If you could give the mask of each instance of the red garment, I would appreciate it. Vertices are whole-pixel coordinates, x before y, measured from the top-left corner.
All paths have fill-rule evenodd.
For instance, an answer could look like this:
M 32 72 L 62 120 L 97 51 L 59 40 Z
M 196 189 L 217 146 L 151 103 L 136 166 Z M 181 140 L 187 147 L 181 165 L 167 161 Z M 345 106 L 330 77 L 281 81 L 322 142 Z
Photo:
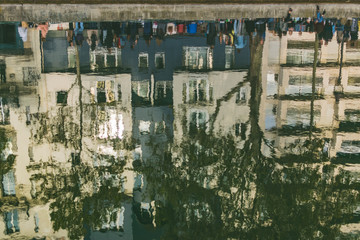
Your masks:
M 41 38 L 45 39 L 48 31 L 48 27 L 49 25 L 47 22 L 46 24 L 40 25 L 38 25 L 37 29 L 41 31 Z
M 180 24 L 177 26 L 178 30 L 177 28 L 178 33 L 182 34 L 183 32 L 184 34 L 185 26 L 184 24 Z

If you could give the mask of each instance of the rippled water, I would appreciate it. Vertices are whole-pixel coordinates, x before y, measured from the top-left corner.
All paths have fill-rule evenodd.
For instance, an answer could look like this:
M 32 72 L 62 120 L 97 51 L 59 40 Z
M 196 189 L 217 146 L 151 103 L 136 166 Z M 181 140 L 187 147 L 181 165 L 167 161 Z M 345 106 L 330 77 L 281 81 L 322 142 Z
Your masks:
M 360 52 L 358 40 L 358 19 L 321 19 L 297 19 L 289 14 L 282 19 L 248 19 L 186 22 L 182 21 L 140 21 L 89 23 L 36 23 L 0 22 L 0 174 L 1 178 L 0 219 L 0 239 L 250 239 L 360 239 L 360 103 Z

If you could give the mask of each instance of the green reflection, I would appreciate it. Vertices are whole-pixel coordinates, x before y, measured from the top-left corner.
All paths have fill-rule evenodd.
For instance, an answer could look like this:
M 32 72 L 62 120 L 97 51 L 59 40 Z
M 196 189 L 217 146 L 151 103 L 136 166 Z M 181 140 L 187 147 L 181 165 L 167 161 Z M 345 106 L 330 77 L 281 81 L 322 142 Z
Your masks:
M 359 172 L 357 168 L 360 144 L 356 136 L 359 124 L 357 104 L 332 91 L 328 94 L 322 85 L 324 77 L 319 77 L 322 65 L 318 63 L 319 43 L 318 34 L 314 34 L 313 66 L 309 68 L 309 62 L 292 68 L 286 63 L 269 64 L 269 36 L 257 32 L 246 36 L 246 49 L 240 50 L 249 52 L 249 66 L 245 71 L 212 71 L 216 47 L 195 47 L 183 46 L 182 62 L 191 62 L 191 67 L 184 72 L 186 65 L 168 79 L 157 73 L 167 70 L 169 56 L 164 52 L 156 52 L 152 63 L 150 51 L 139 52 L 135 65 L 139 72 L 116 74 L 83 73 L 80 68 L 80 56 L 83 46 L 75 46 L 76 73 L 42 73 L 38 80 L 41 87 L 34 89 L 36 98 L 30 98 L 32 91 L 20 91 L 17 83 L 13 85 L 20 100 L 9 107 L 7 119 L 0 128 L 0 168 L 2 192 L 0 207 L 5 223 L 4 233 L 22 235 L 23 223 L 31 223 L 36 237 L 45 237 L 50 230 L 53 234 L 61 233 L 71 239 L 84 239 L 118 236 L 128 239 L 254 239 L 345 239 L 353 237 L 345 234 L 348 224 L 359 224 Z M 300 86 L 305 78 L 305 84 L 311 84 L 311 92 L 288 93 L 281 88 L 286 85 Z M 274 94 L 269 94 L 269 76 L 278 69 L 281 76 L 273 77 L 276 90 Z M 235 48 L 229 45 L 223 48 L 231 55 L 231 69 L 236 61 Z M 293 71 L 312 73 L 311 77 L 288 76 L 286 84 L 284 79 Z M 274 124 L 267 128 L 268 115 L 275 116 Z M 303 43 L 289 43 L 292 48 L 304 47 Z M 46 220 L 49 224 L 46 230 L 41 228 Z M 96 57 L 106 60 L 101 51 Z M 10 147 L 15 138 L 18 144 Z M 313 45 L 306 42 L 306 49 Z M 340 75 L 334 86 L 339 85 Z M 58 85 L 58 79 L 65 81 Z M 269 112 L 266 105 L 272 105 Z M 150 69 L 153 64 L 156 71 Z

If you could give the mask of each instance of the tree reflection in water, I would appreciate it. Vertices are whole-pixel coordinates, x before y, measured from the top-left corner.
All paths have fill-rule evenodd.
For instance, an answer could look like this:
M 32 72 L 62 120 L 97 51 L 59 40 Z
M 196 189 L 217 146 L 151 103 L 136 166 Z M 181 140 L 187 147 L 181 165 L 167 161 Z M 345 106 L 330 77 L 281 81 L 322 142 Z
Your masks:
M 134 169 L 144 174 L 158 199 L 155 220 L 158 227 L 163 225 L 167 227 L 162 239 L 334 239 L 341 234 L 339 230 L 341 224 L 352 222 L 359 198 L 359 188 L 348 173 L 339 169 L 323 151 L 325 141 L 312 136 L 302 144 L 289 145 L 287 153 L 280 156 L 274 153 L 269 157 L 262 155 L 262 146 L 266 144 L 263 133 L 259 125 L 259 110 L 262 90 L 261 75 L 262 46 L 256 36 L 251 43 L 251 63 L 248 75 L 251 87 L 250 110 L 249 120 L 247 123 L 250 133 L 243 144 L 231 134 L 223 136 L 219 133 L 199 129 L 184 135 L 180 143 L 171 146 L 172 152 L 165 152 L 163 160 L 155 165 L 150 164 Z
M 64 96 L 68 96 L 71 91 L 78 91 L 76 106 L 58 105 L 55 116 L 48 112 L 33 114 L 34 124 L 31 135 L 34 144 L 47 143 L 74 150 L 69 158 L 59 162 L 52 160 L 30 164 L 26 169 L 32 173 L 30 180 L 35 183 L 31 193 L 32 200 L 28 207 L 43 204 L 49 204 L 52 227 L 55 232 L 65 228 L 70 239 L 89 238 L 93 232 L 124 232 L 123 215 L 126 203 L 131 205 L 133 231 L 143 231 L 145 235 L 149 233 L 159 233 L 161 239 L 338 239 L 342 234 L 339 228 L 345 224 L 359 222 L 358 210 L 360 186 L 355 177 L 346 171 L 331 158 L 326 147 L 327 141 L 318 135 L 319 129 L 315 127 L 315 85 L 317 62 L 317 53 L 314 57 L 309 127 L 275 129 L 280 136 L 288 135 L 287 131 L 306 136 L 304 141 L 291 144 L 282 149 L 276 147 L 266 136 L 260 123 L 263 91 L 263 78 L 264 42 L 259 34 L 249 37 L 250 63 L 245 80 L 240 82 L 214 102 L 214 112 L 202 126 L 193 123 L 187 118 L 187 105 L 181 106 L 179 111 L 186 112 L 183 116 L 166 105 L 181 124 L 180 129 L 173 129 L 183 134 L 168 133 L 164 123 L 157 133 L 145 139 L 135 135 L 112 139 L 99 139 L 94 129 L 98 124 L 100 108 L 106 113 L 109 106 L 116 108 L 124 107 L 121 102 L 85 103 L 84 99 L 96 97 L 84 88 L 80 72 L 79 48 L 75 45 L 76 63 L 76 79 Z M 242 126 L 242 136 L 238 137 L 214 126 L 219 120 L 221 106 L 228 104 L 246 83 L 250 83 L 249 114 Z M 15 154 L 4 155 L 12 131 L 0 126 L 0 165 L 1 183 L 5 174 L 14 168 Z M 144 81 L 144 98 L 151 98 L 146 107 L 142 106 L 142 99 L 131 106 L 134 113 L 136 108 L 155 108 L 153 77 L 148 88 Z M 124 187 L 133 175 L 123 176 L 125 172 L 131 172 L 140 179 L 128 193 Z M 16 207 L 19 203 L 5 196 L 0 200 L 1 207 Z M 101 154 L 95 151 L 101 144 L 105 144 L 118 154 Z M 142 147 L 152 149 L 150 156 L 138 157 L 137 149 Z M 168 101 L 166 82 L 159 94 Z M 142 120 L 142 126 L 149 127 L 144 135 L 151 132 L 151 123 Z M 316 36 L 314 51 L 318 52 L 318 40 Z M 86 139 L 94 139 L 94 148 Z

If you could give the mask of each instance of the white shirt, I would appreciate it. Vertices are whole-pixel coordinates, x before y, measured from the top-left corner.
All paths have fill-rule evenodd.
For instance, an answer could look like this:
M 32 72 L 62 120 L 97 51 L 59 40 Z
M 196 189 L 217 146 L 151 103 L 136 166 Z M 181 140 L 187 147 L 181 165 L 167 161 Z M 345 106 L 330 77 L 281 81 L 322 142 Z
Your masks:
M 24 43 L 25 42 L 27 41 L 27 34 L 28 30 L 29 29 L 25 28 L 19 26 L 18 28 L 18 32 L 20 36 Z

